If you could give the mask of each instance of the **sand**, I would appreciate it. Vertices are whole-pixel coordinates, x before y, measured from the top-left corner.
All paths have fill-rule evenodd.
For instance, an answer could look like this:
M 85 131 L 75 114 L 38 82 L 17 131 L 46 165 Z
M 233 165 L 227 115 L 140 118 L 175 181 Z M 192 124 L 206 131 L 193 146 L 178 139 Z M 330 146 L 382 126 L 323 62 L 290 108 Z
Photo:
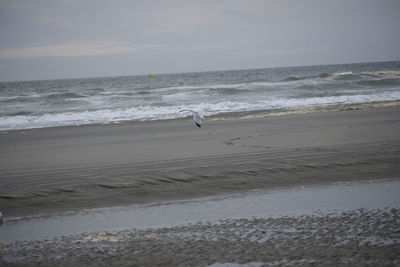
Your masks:
M 400 170 L 400 106 L 379 108 L 320 112 L 281 116 L 258 116 L 255 112 L 239 120 L 241 114 L 234 114 L 223 118 L 209 118 L 199 130 L 189 118 L 177 120 L 66 127 L 4 132 L 0 132 L 0 208 L 6 217 L 32 215 L 51 212 L 132 204 L 149 203 L 157 201 L 174 200 L 252 190 L 361 180 L 399 178 Z
M 236 219 L 227 220 L 217 223 L 198 223 L 185 226 L 142 230 L 135 229 L 117 232 L 103 232 L 56 238 L 51 240 L 7 243 L 0 243 L 0 265 L 5 266 L 85 266 L 400 266 L 399 245 L 400 209 L 392 209 L 379 210 L 359 209 L 351 211 L 322 215 L 317 214 L 293 217 Z
M 350 211 L 365 208 L 371 209 L 400 208 L 400 180 L 389 180 L 385 181 L 368 181 L 344 183 L 322 186 L 305 186 L 288 189 L 274 189 L 258 190 L 232 194 L 223 194 L 211 197 L 195 198 L 177 201 L 167 201 L 155 203 L 106 208 L 86 209 L 73 212 L 60 212 L 55 214 L 17 218 L 9 218 L 0 228 L 0 240 L 6 242 L 46 239 L 77 234 L 107 231 L 117 231 L 133 229 L 164 228 L 186 225 L 201 222 L 214 222 L 231 219 L 254 218 L 264 218 L 309 215 L 316 212 L 320 215 L 341 211 Z
M 189 119 L 51 128 L 4 132 L 0 132 L 0 209 L 4 215 L 3 228 L 18 216 L 53 216 L 54 212 L 79 212 L 87 208 L 100 208 L 171 201 L 187 200 L 200 197 L 216 197 L 234 193 L 344 183 L 400 180 L 400 106 L 379 107 L 360 105 L 360 106 L 298 112 L 287 115 L 258 112 L 230 114 L 206 119 L 200 130 Z M 400 265 L 399 210 L 398 206 L 377 209 L 359 208 L 327 214 L 308 214 L 278 217 L 228 219 L 222 222 L 202 222 L 181 226 L 122 230 L 118 232 L 105 231 L 72 235 L 46 240 L 0 242 L 0 265 L 86 265 L 195 266 L 230 264 L 246 264 L 250 266 L 312 266 L 317 265 L 340 266 L 396 266 Z
M 75 213 L 64 213 L 57 216 L 39 217 L 9 221 L 0 228 L 0 235 L 7 238 L 0 243 L 0 266 L 24 265 L 64 266 L 156 266 L 301 266 L 398 266 L 400 262 L 400 211 L 400 180 L 352 183 L 289 189 L 256 191 L 225 196 L 149 205 L 136 205 L 124 207 L 82 211 Z

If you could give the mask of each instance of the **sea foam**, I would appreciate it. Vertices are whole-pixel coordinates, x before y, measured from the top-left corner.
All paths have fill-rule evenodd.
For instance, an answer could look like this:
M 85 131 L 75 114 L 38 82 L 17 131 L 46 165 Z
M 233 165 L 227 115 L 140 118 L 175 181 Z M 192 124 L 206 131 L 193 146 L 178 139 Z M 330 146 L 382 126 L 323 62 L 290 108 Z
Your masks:
M 153 75 L 151 82 L 147 76 L 136 76 L 20 82 L 0 83 L 0 131 L 23 129 L 102 123 L 113 123 L 132 120 L 161 120 L 179 118 L 186 115 L 178 111 L 184 109 L 196 110 L 207 116 L 222 113 L 248 111 L 284 109 L 301 106 L 316 106 L 350 104 L 400 100 L 400 62 L 357 64 L 283 68 L 248 70 L 197 73 Z
M 160 107 L 148 106 L 141 106 L 122 109 L 105 109 L 92 111 L 72 112 L 36 115 L 24 115 L 0 117 L 0 130 L 30 129 L 34 128 L 53 127 L 71 125 L 96 124 L 101 124 L 114 123 L 133 120 L 161 120 L 179 118 L 186 116 L 178 110 L 187 109 L 195 109 L 207 116 L 222 113 L 248 111 L 267 110 L 282 109 L 301 106 L 320 106 L 359 103 L 364 103 L 396 100 L 400 99 L 400 92 L 394 92 L 370 95 L 347 95 L 322 97 L 297 98 L 262 100 L 249 102 L 227 101 L 212 103 L 203 103 L 187 105 L 159 106 Z

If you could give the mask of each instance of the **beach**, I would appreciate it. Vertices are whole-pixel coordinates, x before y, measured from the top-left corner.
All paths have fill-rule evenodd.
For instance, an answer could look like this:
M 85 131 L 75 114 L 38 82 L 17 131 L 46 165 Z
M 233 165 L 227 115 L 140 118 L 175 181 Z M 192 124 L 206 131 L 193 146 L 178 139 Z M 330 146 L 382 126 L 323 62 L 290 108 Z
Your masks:
M 296 217 L 236 219 L 222 221 L 218 223 L 198 223 L 185 226 L 141 230 L 137 229 L 114 232 L 105 231 L 97 233 L 66 236 L 48 240 L 6 243 L 2 242 L 0 246 L 2 266 L 73 266 L 243 266 L 388 266 L 398 266 L 400 262 L 399 255 L 399 237 L 394 235 L 400 227 L 399 209 L 389 209 L 375 210 L 357 209 L 357 210 L 325 215 L 315 214 Z
M 338 1 L 328 4 L 321 1 L 228 1 L 88 1 L 8 1 L 0 3 L 1 32 L 0 41 L 0 266 L 172 266 L 239 267 L 284 266 L 400 266 L 400 34 L 400 1 Z
M 215 195 L 257 189 L 277 188 L 351 181 L 399 178 L 400 164 L 400 107 L 394 106 L 380 108 L 319 112 L 305 114 L 278 116 L 257 116 L 257 112 L 240 119 L 238 113 L 206 119 L 202 128 L 198 129 L 190 118 L 174 120 L 124 123 L 119 124 L 76 126 L 2 132 L 0 136 L 1 152 L 0 156 L 1 166 L 0 206 L 4 216 L 22 216 L 61 211 L 132 204 L 137 204 Z
M 231 195 L 269 190 L 295 190 L 289 196 L 305 188 L 372 183 L 398 181 L 400 170 L 400 108 L 396 102 L 361 105 L 339 106 L 322 109 L 296 109 L 286 114 L 262 112 L 234 113 L 208 117 L 198 129 L 189 117 L 181 119 L 97 125 L 73 126 L 0 132 L 1 155 L 0 206 L 5 218 L 2 227 L 37 218 L 41 220 L 62 214 L 61 218 L 92 209 L 110 209 L 140 205 L 159 205 L 208 197 L 226 198 Z M 6 241 L 1 244 L 3 263 L 28 265 L 32 263 L 75 265 L 119 264 L 192 266 L 231 263 L 252 266 L 297 265 L 351 265 L 355 264 L 395 266 L 399 264 L 399 207 L 397 194 L 392 195 L 392 200 L 379 207 L 359 205 L 347 210 L 338 210 L 330 214 L 325 206 L 321 206 L 322 213 L 317 210 L 293 215 L 269 216 L 259 219 L 245 214 L 236 218 L 228 217 L 219 222 L 207 222 L 207 216 L 184 226 L 159 225 L 147 230 L 145 226 L 119 231 L 86 231 L 77 235 L 57 236 L 47 240 Z M 163 221 L 162 215 L 152 219 Z M 351 199 L 346 202 L 351 207 Z

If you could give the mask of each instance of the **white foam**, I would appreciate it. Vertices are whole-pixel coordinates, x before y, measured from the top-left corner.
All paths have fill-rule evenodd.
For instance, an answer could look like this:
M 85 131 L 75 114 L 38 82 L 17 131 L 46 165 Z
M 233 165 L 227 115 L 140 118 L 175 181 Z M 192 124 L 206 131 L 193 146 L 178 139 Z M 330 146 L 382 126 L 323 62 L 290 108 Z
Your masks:
M 399 78 L 400 76 L 400 71 L 372 71 L 368 72 L 362 72 L 361 75 L 371 76 L 381 78 Z
M 337 76 L 351 75 L 354 73 L 351 71 L 346 71 L 348 72 L 343 72 L 335 73 L 332 75 Z
M 204 95 L 204 93 L 203 91 L 195 92 L 187 92 L 183 91 L 185 92 L 181 92 L 165 95 L 164 95 L 161 97 L 163 101 L 164 101 L 167 103 L 173 101 L 180 101 L 189 100 L 193 100 L 194 97 Z
M 101 123 L 109 123 L 133 120 L 159 120 L 177 118 L 185 116 L 178 110 L 187 109 L 192 109 L 201 112 L 205 115 L 209 115 L 228 112 L 233 112 L 263 110 L 287 108 L 299 106 L 319 106 L 339 104 L 364 103 L 383 101 L 400 100 L 400 92 L 395 91 L 378 94 L 350 95 L 333 96 L 325 97 L 297 98 L 284 98 L 264 99 L 249 101 L 221 101 L 213 103 L 207 102 L 187 104 L 177 104 L 179 103 L 167 106 L 153 106 L 149 105 L 126 108 L 109 108 L 93 111 L 57 113 L 40 115 L 25 115 L 0 117 L 0 131 L 21 129 L 25 129 L 49 127 Z M 186 97 L 184 92 L 181 97 Z
M 257 87 L 263 87 L 276 86 L 293 83 L 293 81 L 285 81 L 281 82 L 250 82 L 246 83 L 226 84 L 216 84 L 210 85 L 188 86 L 181 86 L 167 87 L 155 89 L 150 90 L 153 92 L 178 91 L 183 91 L 181 90 L 191 91 L 195 91 L 205 89 L 231 89 L 229 88 L 238 89 L 247 89 Z

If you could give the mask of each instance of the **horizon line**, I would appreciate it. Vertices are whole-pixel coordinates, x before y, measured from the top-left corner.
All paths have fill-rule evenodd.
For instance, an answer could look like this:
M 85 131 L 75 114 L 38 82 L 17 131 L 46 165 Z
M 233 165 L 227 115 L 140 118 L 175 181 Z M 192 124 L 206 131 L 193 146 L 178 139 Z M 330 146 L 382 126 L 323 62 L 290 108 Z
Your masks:
M 284 68 L 307 67 L 325 66 L 334 65 L 345 65 L 358 64 L 381 63 L 396 62 L 400 61 L 400 58 L 395 60 L 371 61 L 350 62 L 327 64 L 325 63 L 321 64 L 299 65 L 287 65 L 271 67 L 265 67 L 243 68 L 231 69 L 209 70 L 194 71 L 180 72 L 162 72 L 158 73 L 156 72 L 151 72 L 139 74 L 123 75 L 91 76 L 74 77 L 62 78 L 49 78 L 37 79 L 5 80 L 0 80 L 0 83 L 25 82 L 49 81 L 56 80 L 63 80 L 86 79 L 90 79 L 113 78 L 123 77 L 140 76 L 146 76 L 150 74 L 153 76 L 156 75 L 160 75 L 183 74 L 196 73 L 219 72 L 237 71 L 248 70 L 256 70 L 267 69 Z

